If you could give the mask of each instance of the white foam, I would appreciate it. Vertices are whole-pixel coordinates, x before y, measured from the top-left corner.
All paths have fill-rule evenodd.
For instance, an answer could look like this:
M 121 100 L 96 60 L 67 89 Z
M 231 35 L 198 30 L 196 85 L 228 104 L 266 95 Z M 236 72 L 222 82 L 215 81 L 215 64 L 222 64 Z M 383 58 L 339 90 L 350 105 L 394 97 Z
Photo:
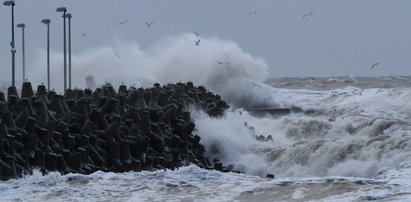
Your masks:
M 298 106 L 307 109 L 322 109 L 330 111 L 335 110 L 350 113 L 356 112 L 356 113 L 368 115 L 385 115 L 394 118 L 409 118 L 411 115 L 411 103 L 407 101 L 411 99 L 411 90 L 408 88 L 369 89 L 361 89 L 353 87 L 346 87 L 348 88 L 334 90 L 324 91 L 299 90 L 273 89 L 273 93 L 276 101 L 286 106 Z
M 192 165 L 172 171 L 164 170 L 149 172 L 105 173 L 100 171 L 89 175 L 74 174 L 62 175 L 53 172 L 43 176 L 37 171 L 33 174 L 22 179 L 0 182 L 0 201 L 103 201 L 229 201 L 239 200 L 256 201 L 290 200 L 291 199 L 307 201 L 348 201 L 370 199 L 409 200 L 411 198 L 409 184 L 403 183 L 393 180 L 333 176 L 322 178 L 318 177 L 302 178 L 281 178 L 271 179 L 241 174 L 227 173 L 202 169 Z M 408 181 L 411 169 L 404 167 L 399 171 L 385 173 L 392 178 L 405 178 L 401 181 Z
M 411 97 L 411 91 L 407 89 L 369 89 L 347 88 L 342 90 L 324 91 L 294 90 L 283 90 L 275 89 L 275 101 L 284 105 L 300 107 L 304 109 L 317 109 L 317 114 L 292 113 L 286 116 L 276 117 L 254 117 L 242 110 L 230 110 L 221 118 L 211 118 L 201 112 L 192 112 L 197 127 L 195 133 L 202 137 L 201 143 L 206 146 L 208 154 L 211 158 L 218 158 L 226 164 L 232 164 L 237 168 L 249 174 L 255 174 L 263 176 L 269 172 L 281 177 L 334 176 L 375 177 L 385 170 L 397 167 L 400 163 L 411 162 L 411 153 L 410 124 L 406 121 L 411 106 L 407 100 Z M 275 141 L 265 142 L 257 141 L 255 135 L 272 136 Z

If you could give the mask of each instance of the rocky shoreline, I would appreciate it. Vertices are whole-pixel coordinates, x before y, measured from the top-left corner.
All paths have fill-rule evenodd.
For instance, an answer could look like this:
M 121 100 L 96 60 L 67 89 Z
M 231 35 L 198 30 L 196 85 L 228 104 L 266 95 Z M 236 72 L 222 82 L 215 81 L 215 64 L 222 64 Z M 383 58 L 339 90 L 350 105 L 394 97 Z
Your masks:
M 7 98 L 4 93 L 0 91 L 0 180 L 6 180 L 20 177 L 26 174 L 30 174 L 33 169 L 39 169 L 44 173 L 51 171 L 57 171 L 63 174 L 68 173 L 77 173 L 88 174 L 98 170 L 105 171 L 119 172 L 164 169 L 174 169 L 184 165 L 193 164 L 203 168 L 225 171 L 232 171 L 232 166 L 225 167 L 219 160 L 209 160 L 204 154 L 205 150 L 200 137 L 192 133 L 195 127 L 190 115 L 186 108 L 190 105 L 200 108 L 212 116 L 220 116 L 229 106 L 220 97 L 208 91 L 202 86 L 194 86 L 192 82 L 163 85 L 156 83 L 153 87 L 144 89 L 121 85 L 117 91 L 108 83 L 93 91 L 89 89 L 68 89 L 64 95 L 59 95 L 52 91 L 47 91 L 45 85 L 39 85 L 34 93 L 30 82 L 24 82 L 20 98 L 15 87 L 8 87 Z

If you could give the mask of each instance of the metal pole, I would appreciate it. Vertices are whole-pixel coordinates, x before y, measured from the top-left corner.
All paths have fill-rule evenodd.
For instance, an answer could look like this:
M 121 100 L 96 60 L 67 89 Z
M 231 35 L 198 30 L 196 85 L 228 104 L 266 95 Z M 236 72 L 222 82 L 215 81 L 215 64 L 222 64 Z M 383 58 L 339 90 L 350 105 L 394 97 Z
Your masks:
M 50 91 L 50 39 L 49 34 L 50 36 L 50 31 L 49 24 L 47 24 L 47 77 L 48 91 Z
M 69 71 L 69 89 L 71 89 L 71 80 L 72 82 L 71 75 L 71 17 L 69 17 L 68 20 L 68 34 L 69 32 L 68 39 L 68 43 L 69 47 L 68 48 L 68 55 L 69 53 L 68 57 Z
M 11 7 L 12 13 L 12 40 L 11 44 L 12 48 L 11 50 L 12 54 L 12 87 L 15 87 L 15 55 L 16 51 L 15 49 L 14 32 L 14 3 Z
M 66 43 L 66 19 L 65 17 L 66 11 L 63 12 L 64 30 L 63 28 L 64 34 L 64 93 L 66 92 L 67 88 L 67 62 Z
M 26 79 L 25 74 L 25 29 L 26 28 L 22 27 L 22 58 L 23 74 L 23 83 Z

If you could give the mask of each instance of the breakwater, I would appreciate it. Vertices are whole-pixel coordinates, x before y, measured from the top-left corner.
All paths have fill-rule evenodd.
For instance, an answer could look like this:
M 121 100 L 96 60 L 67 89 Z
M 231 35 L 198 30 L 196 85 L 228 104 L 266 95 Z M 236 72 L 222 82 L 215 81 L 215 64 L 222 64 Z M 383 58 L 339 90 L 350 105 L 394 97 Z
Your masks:
M 35 168 L 39 169 L 44 173 L 51 171 L 57 171 L 61 173 L 77 173 L 88 174 L 98 170 L 118 172 L 162 169 L 166 168 L 173 169 L 184 165 L 195 164 L 203 168 L 216 169 L 222 171 L 231 171 L 231 166 L 226 167 L 217 159 L 209 159 L 204 156 L 205 149 L 201 142 L 201 137 L 191 134 L 195 127 L 190 115 L 186 108 L 191 105 L 200 108 L 205 111 L 211 116 L 220 116 L 229 106 L 220 97 L 208 91 L 202 86 L 194 86 L 192 82 L 163 85 L 156 83 L 153 87 L 144 89 L 120 85 L 117 91 L 108 83 L 93 91 L 89 89 L 68 89 L 64 95 L 59 95 L 52 91 L 47 91 L 45 85 L 39 85 L 35 92 L 30 82 L 24 82 L 19 96 L 16 87 L 9 87 L 6 94 L 0 91 L 0 179 L 5 180 L 20 177 L 25 174 L 29 174 Z

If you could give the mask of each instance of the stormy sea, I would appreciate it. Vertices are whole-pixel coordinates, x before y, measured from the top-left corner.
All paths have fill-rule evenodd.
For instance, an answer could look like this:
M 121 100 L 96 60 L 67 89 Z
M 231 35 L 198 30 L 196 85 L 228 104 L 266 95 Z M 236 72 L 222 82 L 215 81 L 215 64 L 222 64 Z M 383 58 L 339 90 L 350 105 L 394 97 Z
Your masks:
M 192 118 L 196 125 L 194 133 L 202 138 L 200 143 L 205 146 L 207 155 L 210 159 L 217 158 L 225 165 L 231 165 L 244 173 L 225 173 L 213 170 L 202 169 L 194 165 L 188 165 L 175 170 L 165 170 L 119 173 L 107 173 L 99 171 L 89 175 L 73 174 L 63 175 L 53 172 L 43 176 L 39 171 L 23 178 L 0 182 L 0 201 L 360 201 L 364 200 L 397 201 L 411 200 L 411 77 L 388 77 L 339 77 L 275 78 L 267 79 L 263 82 L 251 81 L 243 81 L 241 86 L 237 83 L 237 89 L 241 89 L 242 93 L 237 95 L 235 91 L 221 91 L 231 107 L 223 116 L 213 118 L 201 111 L 191 108 Z M 254 109 L 288 108 L 292 111 L 286 114 L 266 113 L 253 113 Z M 266 174 L 273 174 L 275 178 L 266 178 Z

